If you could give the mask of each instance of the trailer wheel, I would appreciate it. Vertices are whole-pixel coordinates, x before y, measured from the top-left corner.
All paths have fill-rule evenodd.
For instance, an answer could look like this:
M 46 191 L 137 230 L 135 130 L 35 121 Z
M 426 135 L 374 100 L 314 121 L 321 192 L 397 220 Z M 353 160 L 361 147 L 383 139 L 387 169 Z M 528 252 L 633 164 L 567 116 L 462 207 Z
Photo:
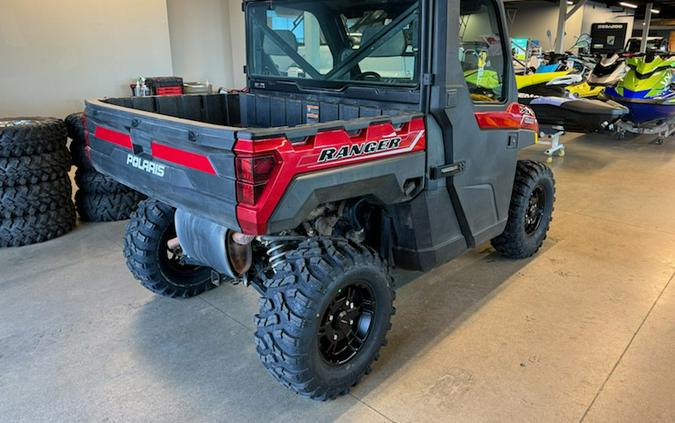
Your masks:
M 265 281 L 266 289 L 260 301 L 260 311 L 256 318 L 257 330 L 255 334 L 257 351 L 264 366 L 279 382 L 299 394 L 317 400 L 328 400 L 347 393 L 366 374 L 370 372 L 372 363 L 378 358 L 379 351 L 391 326 L 390 319 L 394 311 L 393 302 L 395 295 L 388 266 L 375 252 L 368 248 L 343 241 L 309 239 L 287 254 L 285 261 L 273 276 Z
M 505 231 L 499 236 L 491 241 L 493 246 L 501 255 L 509 258 L 520 259 L 531 257 L 540 249 L 547 236 L 553 214 L 555 198 L 555 181 L 550 168 L 541 163 L 530 161 L 519 161 L 510 205 L 508 222 Z
M 166 242 L 176 237 L 174 222 L 175 209 L 156 200 L 145 200 L 139 204 L 138 208 L 134 213 L 126 230 L 124 253 L 128 267 L 135 278 L 139 280 L 144 287 L 156 294 L 173 298 L 189 298 L 200 294 L 215 287 L 211 281 L 211 269 L 207 268 L 180 264 L 180 251 L 170 251 Z

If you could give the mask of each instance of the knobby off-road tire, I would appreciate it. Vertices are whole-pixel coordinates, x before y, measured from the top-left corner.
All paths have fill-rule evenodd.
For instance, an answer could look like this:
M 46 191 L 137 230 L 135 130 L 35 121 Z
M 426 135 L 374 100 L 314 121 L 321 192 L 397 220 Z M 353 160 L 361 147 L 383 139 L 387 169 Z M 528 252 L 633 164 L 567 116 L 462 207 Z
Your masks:
M 285 265 L 279 268 L 274 276 L 265 280 L 266 291 L 260 301 L 260 311 L 256 318 L 257 330 L 255 334 L 257 351 L 264 366 L 280 382 L 300 395 L 319 400 L 328 400 L 347 393 L 366 374 L 370 372 L 372 363 L 378 358 L 380 348 L 385 344 L 386 335 L 391 326 L 390 319 L 394 311 L 393 302 L 395 295 L 388 266 L 373 250 L 344 241 L 309 239 L 287 254 Z M 344 347 L 351 338 L 353 346 L 360 346 L 356 352 Z M 349 307 L 350 301 L 341 296 L 352 296 L 351 303 L 361 315 L 353 315 L 355 309 Z M 352 355 L 338 356 L 340 350 Z
M 492 240 L 493 247 L 503 256 L 515 259 L 521 259 L 533 256 L 541 247 L 547 235 L 553 215 L 555 198 L 555 182 L 552 172 L 549 167 L 541 163 L 532 161 L 518 161 L 513 191 L 510 205 L 508 222 L 504 233 Z
M 16 247 L 43 242 L 63 235 L 74 229 L 76 224 L 76 217 L 74 205 L 70 201 L 61 208 L 32 216 L 17 217 L 10 219 L 0 219 L 0 247 Z
M 58 179 L 64 175 L 70 170 L 71 164 L 71 156 L 65 148 L 60 148 L 55 151 L 36 155 L 4 158 L 0 158 L 0 188 L 34 184 L 51 181 Z
M 84 134 L 84 123 L 83 121 L 84 113 L 80 112 L 76 112 L 78 113 L 73 113 L 67 116 L 64 120 L 66 124 L 68 136 L 71 140 L 84 142 L 85 139 Z
M 135 191 L 128 191 L 110 194 L 90 194 L 80 190 L 75 194 L 75 200 L 77 211 L 82 221 L 89 222 L 111 222 L 129 219 L 138 206 L 138 203 L 147 197 Z
M 67 132 L 65 124 L 62 120 L 53 118 L 31 117 L 22 117 L 20 118 L 0 118 L 0 157 L 15 157 L 39 154 L 55 151 L 65 147 L 67 139 Z
M 92 171 L 96 171 L 88 156 L 85 149 L 85 145 L 84 141 L 72 141 L 70 145 L 70 151 L 73 163 L 78 168 L 87 170 Z
M 130 222 L 127 227 L 125 238 L 124 254 L 129 269 L 135 278 L 139 280 L 144 287 L 156 294 L 174 298 L 187 298 L 196 296 L 215 287 L 211 282 L 211 269 L 203 267 L 181 265 L 178 261 L 178 257 L 170 254 L 166 243 L 176 236 L 174 220 L 175 209 L 158 201 L 150 199 L 140 203 Z
M 0 189 L 0 217 L 9 218 L 36 215 L 50 211 L 61 209 L 67 204 L 71 204 L 72 188 L 70 179 L 67 175 L 63 175 L 55 180 L 28 185 L 24 185 Z
M 77 186 L 84 192 L 88 194 L 113 194 L 123 192 L 131 191 L 131 189 L 109 177 L 94 170 L 89 170 L 78 168 L 75 174 L 75 181 Z
M 80 169 L 95 170 L 87 155 L 85 149 L 86 143 L 83 118 L 84 114 L 82 113 L 74 113 L 66 117 L 65 121 L 67 126 L 68 135 L 71 139 L 70 148 L 73 164 Z

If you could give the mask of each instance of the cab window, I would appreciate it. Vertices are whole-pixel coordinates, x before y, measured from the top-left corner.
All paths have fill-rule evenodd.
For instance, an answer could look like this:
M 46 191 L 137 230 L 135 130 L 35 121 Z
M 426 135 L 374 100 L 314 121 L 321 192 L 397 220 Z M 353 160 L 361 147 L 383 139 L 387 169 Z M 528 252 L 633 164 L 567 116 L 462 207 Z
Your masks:
M 502 102 L 505 97 L 504 91 L 505 61 L 503 46 L 503 38 L 499 23 L 499 16 L 495 0 L 461 0 L 460 5 L 461 11 L 460 15 L 459 54 L 465 78 L 473 101 L 478 103 L 489 102 Z

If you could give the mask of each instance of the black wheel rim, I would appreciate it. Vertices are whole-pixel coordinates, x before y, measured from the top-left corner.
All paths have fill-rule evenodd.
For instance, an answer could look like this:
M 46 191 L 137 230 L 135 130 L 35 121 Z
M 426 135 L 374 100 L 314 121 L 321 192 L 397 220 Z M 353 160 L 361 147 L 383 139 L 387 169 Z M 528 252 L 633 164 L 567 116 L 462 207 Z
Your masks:
M 374 324 L 375 310 L 376 305 L 372 291 L 368 286 L 362 283 L 354 283 L 339 290 L 327 308 L 322 318 L 318 333 L 319 348 L 322 358 L 329 364 L 335 366 L 343 365 L 353 359 L 363 348 Z
M 530 197 L 525 215 L 525 231 L 527 235 L 533 235 L 539 228 L 543 219 L 546 201 L 546 195 L 543 186 L 539 185 L 538 184 L 532 192 Z
M 194 283 L 199 283 L 203 282 L 204 276 L 199 271 L 204 269 L 202 267 L 183 264 L 182 260 L 182 253 L 179 251 L 172 251 L 168 246 L 168 241 L 176 237 L 176 232 L 173 225 L 166 230 L 162 236 L 158 246 L 158 263 L 163 275 L 174 283 L 180 285 L 190 285 Z

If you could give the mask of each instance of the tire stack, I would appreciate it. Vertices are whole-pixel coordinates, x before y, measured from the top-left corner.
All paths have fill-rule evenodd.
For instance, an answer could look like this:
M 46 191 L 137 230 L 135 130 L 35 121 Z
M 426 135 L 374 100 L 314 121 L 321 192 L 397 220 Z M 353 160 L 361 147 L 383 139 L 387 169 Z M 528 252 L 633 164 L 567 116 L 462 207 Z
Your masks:
M 71 139 L 70 150 L 73 162 L 76 167 L 75 182 L 79 189 L 75 196 L 75 204 L 81 220 L 87 222 L 109 222 L 129 219 L 132 213 L 145 196 L 117 182 L 113 179 L 96 171 L 93 166 L 85 150 L 86 145 L 84 132 L 83 113 L 75 113 L 66 117 L 68 135 Z
M 71 159 L 66 148 L 67 135 L 65 123 L 61 119 L 32 117 L 24 118 L 0 118 L 0 247 L 17 247 L 46 241 L 60 236 L 72 230 L 76 224 L 76 216 L 72 198 L 72 187 L 68 172 L 71 166 Z

